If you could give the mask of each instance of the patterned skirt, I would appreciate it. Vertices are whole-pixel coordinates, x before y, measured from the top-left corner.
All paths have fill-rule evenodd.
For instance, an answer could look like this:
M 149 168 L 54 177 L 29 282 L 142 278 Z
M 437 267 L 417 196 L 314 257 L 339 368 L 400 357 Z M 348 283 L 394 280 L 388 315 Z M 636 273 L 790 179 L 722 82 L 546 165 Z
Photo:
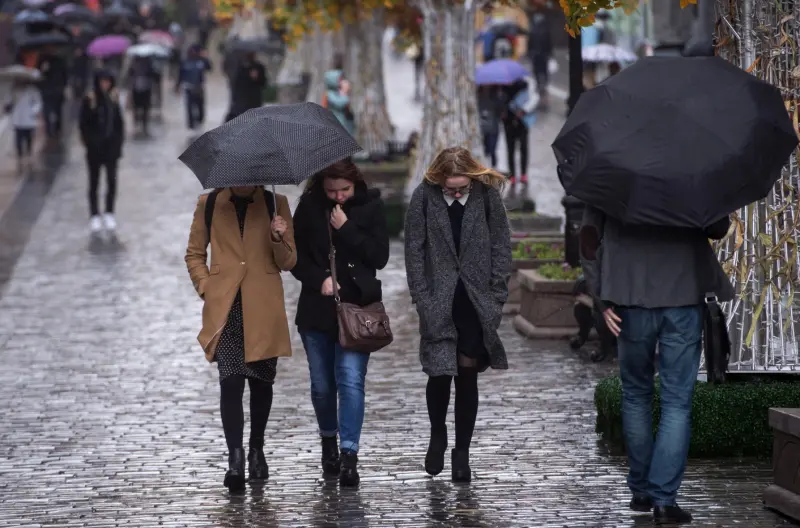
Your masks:
M 254 378 L 269 383 L 273 383 L 276 376 L 277 358 L 245 363 L 245 347 L 241 290 L 239 290 L 231 308 L 226 325 L 221 334 L 215 353 L 215 360 L 218 365 L 220 383 L 230 375 L 239 375 L 249 378 Z

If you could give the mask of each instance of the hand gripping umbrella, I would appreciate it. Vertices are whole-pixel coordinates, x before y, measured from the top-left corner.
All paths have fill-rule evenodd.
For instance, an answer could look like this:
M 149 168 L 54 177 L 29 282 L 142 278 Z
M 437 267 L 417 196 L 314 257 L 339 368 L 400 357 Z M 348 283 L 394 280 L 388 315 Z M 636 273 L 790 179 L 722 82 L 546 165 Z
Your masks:
M 767 195 L 779 177 L 783 166 L 799 142 L 779 90 L 718 57 L 650 57 L 641 60 L 581 96 L 552 146 L 559 165 L 559 177 L 567 194 L 579 199 L 628 224 L 699 228 L 707 227 L 734 211 Z
M 204 188 L 299 184 L 323 169 L 362 150 L 330 111 L 314 103 L 265 106 L 250 110 L 236 118 L 200 136 L 179 157 L 194 173 Z

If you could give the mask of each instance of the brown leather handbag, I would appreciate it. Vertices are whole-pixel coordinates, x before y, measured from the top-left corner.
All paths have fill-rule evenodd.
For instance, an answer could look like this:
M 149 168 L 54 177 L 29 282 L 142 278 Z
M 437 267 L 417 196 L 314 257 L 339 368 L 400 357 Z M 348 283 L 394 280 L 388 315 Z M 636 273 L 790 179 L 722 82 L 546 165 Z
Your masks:
M 363 307 L 355 304 L 341 302 L 337 279 L 335 254 L 336 250 L 333 243 L 331 227 L 328 223 L 330 246 L 329 257 L 334 298 L 336 302 L 339 331 L 339 344 L 343 349 L 366 353 L 371 353 L 379 350 L 390 344 L 393 340 L 393 336 L 390 326 L 390 321 L 382 302 L 376 302 Z

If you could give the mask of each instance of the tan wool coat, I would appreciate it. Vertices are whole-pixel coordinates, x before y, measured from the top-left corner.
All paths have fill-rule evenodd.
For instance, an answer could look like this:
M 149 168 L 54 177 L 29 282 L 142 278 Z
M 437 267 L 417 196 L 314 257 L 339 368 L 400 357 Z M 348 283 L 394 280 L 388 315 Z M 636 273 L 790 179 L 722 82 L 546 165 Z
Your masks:
M 272 241 L 270 222 L 263 189 L 257 188 L 245 217 L 244 235 L 240 236 L 239 225 L 230 189 L 221 190 L 216 199 L 209 241 L 205 219 L 206 195 L 200 195 L 192 222 L 185 260 L 190 277 L 197 292 L 204 301 L 201 331 L 197 337 L 209 362 L 213 361 L 217 344 L 228 319 L 229 312 L 237 293 L 241 287 L 245 342 L 245 361 L 250 362 L 291 355 L 290 337 L 284 301 L 284 292 L 280 271 L 289 271 L 295 266 L 297 258 L 290 207 L 285 196 L 277 194 L 277 212 L 289 225 L 281 241 Z M 211 249 L 210 265 L 207 264 L 207 247 Z

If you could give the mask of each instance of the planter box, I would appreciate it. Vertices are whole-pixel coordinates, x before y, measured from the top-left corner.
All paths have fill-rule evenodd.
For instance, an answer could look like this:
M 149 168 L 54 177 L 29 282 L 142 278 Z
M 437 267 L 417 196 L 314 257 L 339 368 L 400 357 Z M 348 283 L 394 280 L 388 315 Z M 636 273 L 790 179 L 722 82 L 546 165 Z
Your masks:
M 396 237 L 403 231 L 406 207 L 404 192 L 410 169 L 410 162 L 408 158 L 397 160 L 377 163 L 363 162 L 355 162 L 363 174 L 368 187 L 379 189 L 385 205 L 387 226 L 390 237 Z
M 558 259 L 523 259 L 512 261 L 512 271 L 508 286 L 509 290 L 509 296 L 503 311 L 505 315 L 519 313 L 519 310 L 522 296 L 521 285 L 517 273 L 520 270 L 524 270 L 537 269 L 543 265 L 553 263 L 557 264 L 562 261 Z
M 770 408 L 769 413 L 769 424 L 773 432 L 773 447 L 772 452 L 773 474 L 773 484 L 766 488 L 763 494 L 763 499 L 766 506 L 796 520 L 800 521 L 800 481 L 797 477 L 800 473 L 800 409 L 794 408 Z
M 554 236 L 561 236 L 562 219 L 557 217 L 544 216 L 535 214 L 521 214 L 511 212 L 508 216 L 510 228 L 513 233 L 523 235 L 529 238 L 539 235 Z
M 521 288 L 520 313 L 514 318 L 514 326 L 517 331 L 530 338 L 569 338 L 576 334 L 578 327 L 573 314 L 573 309 L 575 301 L 574 288 L 574 281 L 550 280 L 543 277 L 534 270 L 527 270 L 523 269 L 516 272 Z

